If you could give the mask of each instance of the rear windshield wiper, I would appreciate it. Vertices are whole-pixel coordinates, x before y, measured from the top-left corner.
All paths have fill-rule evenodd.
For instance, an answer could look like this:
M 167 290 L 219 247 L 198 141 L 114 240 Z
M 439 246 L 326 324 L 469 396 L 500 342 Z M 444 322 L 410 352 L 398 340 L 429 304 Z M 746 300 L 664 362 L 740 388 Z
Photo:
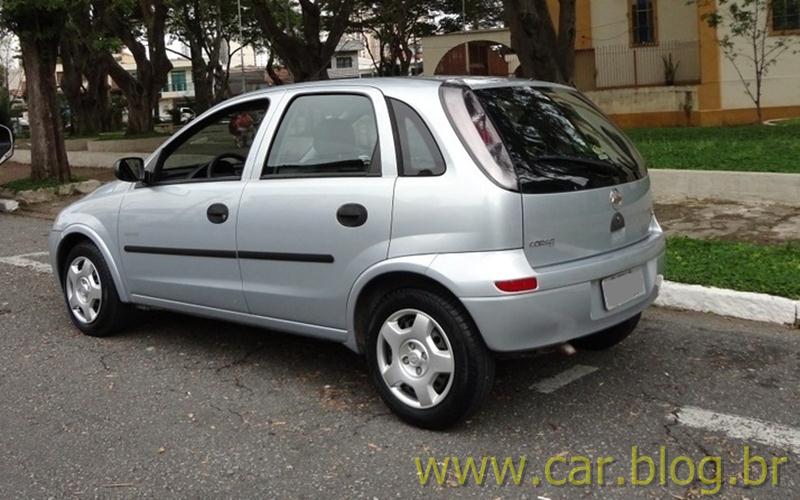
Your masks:
M 615 163 L 610 161 L 583 157 L 571 156 L 549 155 L 551 156 L 539 156 L 535 158 L 535 162 L 549 163 L 574 163 L 586 166 L 598 168 L 607 173 L 612 174 L 618 174 L 620 168 L 637 177 L 637 168 L 635 165 L 623 163 Z

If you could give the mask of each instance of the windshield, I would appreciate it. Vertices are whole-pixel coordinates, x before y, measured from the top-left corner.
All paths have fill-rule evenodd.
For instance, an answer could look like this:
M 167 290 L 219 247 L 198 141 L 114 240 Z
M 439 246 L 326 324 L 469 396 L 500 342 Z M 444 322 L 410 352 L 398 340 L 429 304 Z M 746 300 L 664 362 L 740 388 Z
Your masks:
M 477 96 L 499 132 L 517 173 L 520 190 L 524 193 L 549 193 L 599 188 L 639 180 L 646 175 L 643 160 L 630 140 L 599 111 L 591 102 L 576 91 L 566 89 L 524 86 L 514 86 L 474 90 Z

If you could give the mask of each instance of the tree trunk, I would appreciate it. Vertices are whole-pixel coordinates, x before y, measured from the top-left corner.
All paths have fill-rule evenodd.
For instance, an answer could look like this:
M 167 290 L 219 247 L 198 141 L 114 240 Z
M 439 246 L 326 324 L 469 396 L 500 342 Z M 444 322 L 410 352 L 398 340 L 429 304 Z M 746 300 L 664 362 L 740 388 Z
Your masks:
M 214 101 L 213 90 L 213 80 L 214 76 L 211 64 L 206 62 L 203 56 L 203 50 L 198 41 L 192 39 L 189 44 L 190 48 L 191 68 L 193 80 L 195 100 L 194 110 L 198 115 L 211 107 Z
M 26 79 L 26 95 L 31 135 L 31 179 L 36 180 L 56 178 L 61 182 L 68 182 L 70 178 L 70 171 L 65 148 L 61 113 L 57 102 L 55 73 L 56 65 L 57 44 L 39 40 L 31 40 L 27 37 L 20 37 L 20 44 Z
M 89 135 L 110 130 L 111 122 L 110 102 L 108 78 L 108 69 L 101 57 L 92 56 L 88 53 L 89 48 L 81 44 L 75 43 L 73 38 L 64 38 L 60 45 L 63 71 L 61 85 L 62 91 L 69 105 L 71 112 L 71 135 Z
M 522 77 L 532 78 L 560 83 L 570 83 L 573 77 L 574 65 L 575 17 L 575 0 L 559 0 L 559 32 L 557 32 L 547 6 L 546 0 L 503 0 L 506 21 L 511 33 L 511 44 L 519 59 Z
M 126 135 L 134 135 L 146 133 L 153 130 L 154 124 L 154 102 L 144 93 L 134 92 L 130 94 L 126 94 L 128 115 L 128 121 L 126 131 Z M 157 106 L 157 99 L 155 103 Z
M 256 19 L 269 40 L 271 47 L 292 74 L 295 82 L 328 79 L 327 67 L 341 38 L 348 26 L 354 4 L 354 0 L 342 0 L 336 4 L 329 4 L 325 7 L 331 12 L 326 41 L 321 41 L 322 19 L 322 12 L 319 4 L 306 0 L 300 0 L 303 22 L 301 38 L 285 32 L 274 17 L 273 6 L 262 0 L 252 2 Z
M 138 28 L 108 9 L 108 5 L 102 3 L 98 15 L 103 19 L 108 28 L 118 35 L 133 56 L 136 62 L 136 78 L 127 72 L 111 54 L 105 54 L 104 59 L 109 68 L 109 73 L 126 98 L 128 110 L 128 123 L 126 133 L 130 135 L 152 131 L 154 123 L 154 113 L 157 108 L 161 90 L 168 82 L 168 75 L 173 66 L 167 56 L 165 37 L 165 27 L 169 8 L 164 0 L 141 0 L 137 5 L 137 15 L 142 17 L 145 29 L 143 38 Z
M 574 80 L 575 52 L 576 26 L 576 0 L 559 0 L 559 19 L 557 56 L 560 63 L 562 77 L 566 83 L 573 84 Z

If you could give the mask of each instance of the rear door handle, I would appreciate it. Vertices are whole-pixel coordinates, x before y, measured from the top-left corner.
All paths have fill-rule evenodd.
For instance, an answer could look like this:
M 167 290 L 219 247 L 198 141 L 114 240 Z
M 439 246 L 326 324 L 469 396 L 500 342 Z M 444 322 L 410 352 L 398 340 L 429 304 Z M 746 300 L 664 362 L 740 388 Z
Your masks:
M 336 214 L 338 222 L 345 227 L 357 227 L 362 225 L 367 221 L 368 215 L 367 209 L 363 205 L 352 203 L 344 204 L 338 209 Z
M 229 213 L 228 207 L 225 205 L 220 203 L 216 203 L 209 206 L 207 210 L 207 217 L 209 221 L 215 224 L 219 224 L 223 223 L 228 219 Z

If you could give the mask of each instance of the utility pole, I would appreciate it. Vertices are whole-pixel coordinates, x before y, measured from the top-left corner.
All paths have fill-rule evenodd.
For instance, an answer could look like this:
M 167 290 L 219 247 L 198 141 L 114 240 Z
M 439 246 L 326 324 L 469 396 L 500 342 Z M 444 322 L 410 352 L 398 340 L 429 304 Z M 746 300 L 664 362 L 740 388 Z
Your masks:
M 242 13 L 241 0 L 237 0 L 238 12 L 239 33 L 240 37 L 240 51 L 241 81 L 242 93 L 246 93 L 246 80 L 245 76 L 244 55 L 244 41 L 243 32 Z

